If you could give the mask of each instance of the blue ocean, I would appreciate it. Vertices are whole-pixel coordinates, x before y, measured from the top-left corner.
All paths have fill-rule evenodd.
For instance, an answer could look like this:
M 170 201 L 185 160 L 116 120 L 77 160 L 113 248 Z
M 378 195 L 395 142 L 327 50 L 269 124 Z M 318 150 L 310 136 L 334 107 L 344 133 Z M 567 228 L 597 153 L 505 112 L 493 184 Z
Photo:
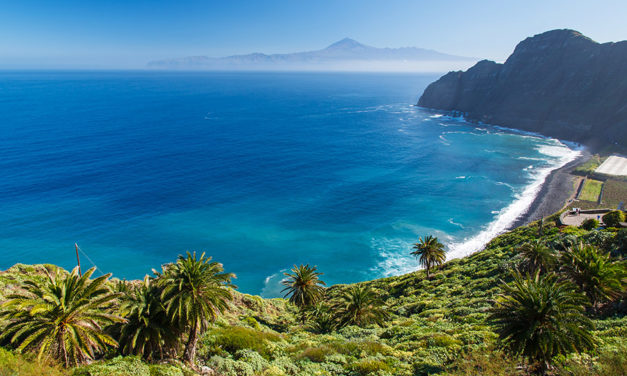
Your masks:
M 80 245 L 83 269 L 96 265 L 99 273 L 112 272 L 116 278 L 137 279 L 188 250 L 207 253 L 236 275 L 240 291 L 271 297 L 280 295 L 281 274 L 297 263 L 317 264 L 327 284 L 345 283 L 410 272 L 419 266 L 408 254 L 420 235 L 434 234 L 446 244 L 449 258 L 461 257 L 479 249 L 492 237 L 508 228 L 529 206 L 549 172 L 573 159 L 579 153 L 558 141 L 490 126 L 479 126 L 413 106 L 426 86 L 438 76 L 411 74 L 83 72 L 1 72 L 0 81 L 0 270 L 17 263 L 54 263 L 70 269 L 76 264 L 74 242 Z

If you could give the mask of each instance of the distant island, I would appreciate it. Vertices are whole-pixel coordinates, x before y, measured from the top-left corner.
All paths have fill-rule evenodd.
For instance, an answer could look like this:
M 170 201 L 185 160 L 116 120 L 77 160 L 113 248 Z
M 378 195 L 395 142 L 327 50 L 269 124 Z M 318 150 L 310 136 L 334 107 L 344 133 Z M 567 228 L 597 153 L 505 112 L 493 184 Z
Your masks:
M 462 69 L 468 67 L 479 59 L 447 54 L 432 50 L 414 47 L 392 48 L 378 48 L 362 44 L 350 38 L 345 38 L 320 50 L 281 54 L 273 54 L 255 53 L 222 57 L 194 56 L 153 61 L 149 62 L 147 67 L 154 69 L 197 70 L 303 70 L 324 71 L 328 70 L 347 71 L 404 71 L 441 72 L 451 69 Z
M 481 61 L 465 72 L 459 71 L 450 72 L 428 86 L 418 101 L 420 107 L 455 112 L 470 120 L 535 132 L 596 147 L 612 146 L 619 149 L 627 147 L 627 41 L 600 44 L 576 31 L 566 29 L 549 31 L 526 39 L 517 45 L 512 55 L 502 64 L 486 60 Z

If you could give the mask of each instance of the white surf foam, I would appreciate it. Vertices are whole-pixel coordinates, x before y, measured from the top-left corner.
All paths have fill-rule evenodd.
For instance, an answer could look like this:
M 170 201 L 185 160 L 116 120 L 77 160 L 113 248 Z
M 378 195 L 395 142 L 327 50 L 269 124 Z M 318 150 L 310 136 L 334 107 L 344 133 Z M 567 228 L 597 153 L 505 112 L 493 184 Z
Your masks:
M 449 218 L 448 221 L 450 224 L 457 226 L 461 228 L 466 228 L 460 223 L 454 222 L 454 218 Z
M 372 270 L 378 275 L 385 277 L 400 275 L 409 273 L 422 268 L 416 258 L 410 254 L 415 241 L 413 242 L 396 238 L 371 238 L 371 248 L 375 250 L 382 259 Z M 436 231 L 436 236 L 445 242 L 452 240 L 450 236 Z
M 272 298 L 276 297 L 283 296 L 282 291 L 284 287 L 281 282 L 287 279 L 283 273 L 287 271 L 287 269 L 283 269 L 266 277 L 264 281 L 264 286 L 261 291 L 260 296 L 264 298 Z
M 460 242 L 453 242 L 448 245 L 447 259 L 451 259 L 464 257 L 483 249 L 490 240 L 507 230 L 521 215 L 525 214 L 539 193 L 544 182 L 547 177 L 552 171 L 565 165 L 578 157 L 582 153 L 578 150 L 574 150 L 569 148 L 561 142 L 554 140 L 554 145 L 542 145 L 537 148 L 539 152 L 549 157 L 555 158 L 555 162 L 547 167 L 532 169 L 527 170 L 533 175 L 533 180 L 519 193 L 511 204 L 496 213 L 494 221 L 490 223 L 478 234 L 470 238 L 465 239 Z
M 499 182 L 501 181 L 495 183 L 496 185 L 500 185 L 508 187 L 510 190 L 515 191 L 515 188 L 511 185 L 507 183 L 503 182 Z

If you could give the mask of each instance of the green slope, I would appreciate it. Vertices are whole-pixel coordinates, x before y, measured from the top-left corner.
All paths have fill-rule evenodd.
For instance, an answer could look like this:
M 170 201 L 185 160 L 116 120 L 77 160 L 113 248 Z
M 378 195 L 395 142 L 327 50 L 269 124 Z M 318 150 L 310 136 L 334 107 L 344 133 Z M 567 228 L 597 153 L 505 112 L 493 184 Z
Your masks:
M 350 326 L 328 334 L 316 334 L 301 325 L 295 308 L 282 299 L 263 299 L 259 297 L 236 293 L 229 313 L 220 318 L 201 338 L 198 361 L 223 375 L 392 375 L 467 374 L 500 375 L 525 374 L 519 366 L 520 360 L 504 355 L 488 318 L 488 312 L 519 261 L 516 251 L 517 245 L 538 238 L 538 228 L 535 224 L 519 228 L 495 238 L 484 250 L 466 258 L 449 261 L 433 272 L 431 279 L 426 279 L 424 271 L 361 283 L 374 289 L 381 297 L 390 316 L 383 327 L 374 326 L 362 328 Z M 595 319 L 595 340 L 598 348 L 589 354 L 576 355 L 559 360 L 555 374 L 594 374 L 605 375 L 620 374 L 627 366 L 627 318 L 614 307 L 609 307 L 610 316 Z M 542 239 L 549 241 L 576 236 L 601 245 L 610 244 L 617 235 L 611 232 L 599 233 L 570 228 L 561 233 L 549 220 L 545 221 Z M 42 269 L 38 266 L 17 266 L 0 275 L 0 294 L 15 288 L 26 276 L 41 275 Z M 113 371 L 89 371 L 113 362 L 115 367 L 137 360 L 118 358 L 74 371 L 76 375 L 111 375 Z M 327 299 L 332 300 L 351 285 L 337 285 L 328 289 Z M 175 364 L 172 368 L 181 372 L 163 374 L 183 374 L 181 368 Z

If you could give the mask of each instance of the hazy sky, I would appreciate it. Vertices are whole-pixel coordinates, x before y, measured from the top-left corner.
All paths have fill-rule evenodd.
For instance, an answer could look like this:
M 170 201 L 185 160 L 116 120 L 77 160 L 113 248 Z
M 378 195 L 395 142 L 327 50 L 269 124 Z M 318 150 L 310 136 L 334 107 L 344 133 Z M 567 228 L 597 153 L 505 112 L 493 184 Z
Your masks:
M 627 40 L 627 0 L 529 0 L 525 1 L 495 0 L 456 1 L 452 0 L 386 0 L 244 1 L 238 0 L 206 1 L 186 0 L 82 0 L 78 1 L 50 0 L 0 0 L 0 68 L 60 67 L 126 68 L 143 67 L 148 60 L 193 55 L 220 56 L 253 52 L 275 53 L 319 49 L 347 36 L 366 44 L 379 47 L 416 46 L 453 54 L 503 60 L 510 54 L 516 43 L 528 36 L 556 28 L 573 28 L 600 42 Z

